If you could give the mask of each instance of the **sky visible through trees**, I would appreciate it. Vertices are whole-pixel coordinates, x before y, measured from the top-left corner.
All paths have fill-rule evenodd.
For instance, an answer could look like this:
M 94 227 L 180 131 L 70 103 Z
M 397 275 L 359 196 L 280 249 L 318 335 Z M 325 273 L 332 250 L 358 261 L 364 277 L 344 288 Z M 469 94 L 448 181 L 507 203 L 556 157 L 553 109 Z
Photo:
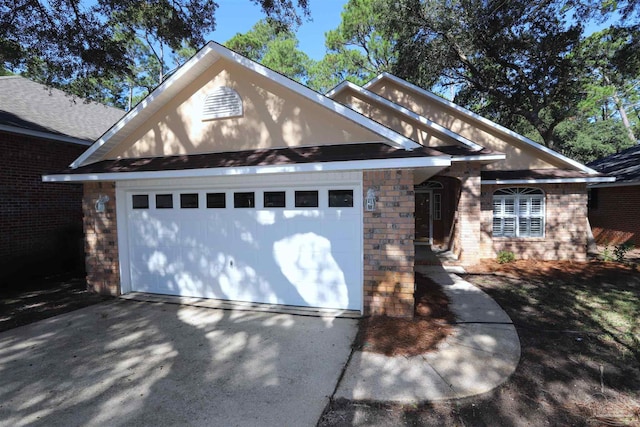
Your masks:
M 58 0 L 54 2 L 20 0 L 0 3 L 0 73 L 15 73 L 71 92 L 82 97 L 129 110 L 209 39 L 231 33 L 227 40 L 214 40 L 322 93 L 346 79 L 361 84 L 385 70 L 432 91 L 562 153 L 586 162 L 636 144 L 640 129 L 640 0 L 605 1 L 587 0 L 448 0 L 354 0 L 318 3 L 314 0 L 251 0 L 245 16 L 230 19 L 218 9 L 230 7 L 229 0 L 136 1 L 128 0 Z M 330 20 L 330 7 L 339 8 L 342 3 L 341 18 L 323 34 L 308 34 L 308 20 L 313 20 L 316 9 L 320 21 Z M 298 34 L 301 23 L 306 30 L 301 35 L 324 47 L 324 55 L 309 55 L 301 49 Z M 240 18 L 247 29 L 247 17 L 255 19 L 251 28 L 235 34 L 229 31 Z

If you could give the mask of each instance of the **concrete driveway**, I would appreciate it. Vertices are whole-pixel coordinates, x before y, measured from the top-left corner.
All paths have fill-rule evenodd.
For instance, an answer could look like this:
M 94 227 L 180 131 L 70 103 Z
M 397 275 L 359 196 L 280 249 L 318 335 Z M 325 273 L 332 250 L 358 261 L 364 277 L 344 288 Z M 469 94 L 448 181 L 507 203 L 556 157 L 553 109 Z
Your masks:
M 356 320 L 212 309 L 174 305 L 115 300 L 82 309 L 0 334 L 0 425 L 24 426 L 125 425 L 263 426 L 278 425 L 315 426 L 349 356 L 351 343 L 356 333 Z

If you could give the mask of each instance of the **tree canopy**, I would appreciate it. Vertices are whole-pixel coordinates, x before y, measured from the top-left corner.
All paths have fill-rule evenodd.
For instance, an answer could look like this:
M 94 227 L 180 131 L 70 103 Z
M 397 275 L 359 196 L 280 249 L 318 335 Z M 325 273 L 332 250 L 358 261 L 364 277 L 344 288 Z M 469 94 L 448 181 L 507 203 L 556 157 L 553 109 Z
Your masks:
M 295 35 L 290 29 L 279 22 L 271 19 L 264 19 L 255 24 L 249 32 L 237 34 L 224 44 L 236 52 L 241 54 L 297 81 L 302 82 L 306 81 L 311 61 L 309 57 L 298 48 L 298 40 Z
M 198 48 L 204 44 L 203 35 L 213 31 L 216 25 L 215 16 L 217 5 L 214 0 L 98 0 L 94 2 L 75 0 L 17 0 L 0 2 L 0 66 L 8 70 L 25 73 L 47 84 L 70 87 L 80 96 L 90 96 L 100 86 L 114 83 L 112 78 L 135 80 L 137 67 L 154 67 L 158 77 L 154 83 L 163 78 L 166 64 L 165 51 L 174 52 L 184 48 Z M 308 14 L 307 0 L 253 0 L 269 16 L 285 25 L 299 23 L 302 15 Z

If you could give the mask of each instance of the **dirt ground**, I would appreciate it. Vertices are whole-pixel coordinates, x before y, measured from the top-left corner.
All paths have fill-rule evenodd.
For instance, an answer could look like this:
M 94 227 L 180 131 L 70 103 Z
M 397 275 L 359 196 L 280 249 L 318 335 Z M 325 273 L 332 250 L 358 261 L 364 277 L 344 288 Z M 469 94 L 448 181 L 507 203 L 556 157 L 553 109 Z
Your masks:
M 0 290 L 0 332 L 94 304 L 105 300 L 106 298 L 87 291 L 84 277 L 76 273 L 63 273 L 50 276 L 25 280 L 14 279 L 9 283 L 2 283 Z M 15 283 L 20 280 L 20 285 Z
M 318 425 L 323 426 L 586 426 L 640 426 L 640 272 L 636 266 L 599 262 L 579 263 L 522 261 L 501 265 L 489 259 L 469 271 L 465 278 L 491 295 L 511 315 L 521 340 L 522 356 L 517 370 L 505 384 L 486 394 L 460 400 L 409 405 L 393 405 L 380 402 L 354 402 L 343 400 L 331 402 Z

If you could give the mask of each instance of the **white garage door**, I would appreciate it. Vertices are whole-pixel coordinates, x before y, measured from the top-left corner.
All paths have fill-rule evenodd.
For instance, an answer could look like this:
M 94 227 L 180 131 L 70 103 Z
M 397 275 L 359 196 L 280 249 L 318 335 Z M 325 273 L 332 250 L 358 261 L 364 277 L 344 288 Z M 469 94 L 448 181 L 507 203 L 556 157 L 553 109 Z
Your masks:
M 192 183 L 163 186 L 137 186 L 119 190 L 126 200 L 127 221 L 124 240 L 128 241 L 125 264 L 130 274 L 122 290 L 185 296 L 314 307 L 362 310 L 362 196 L 361 184 L 344 176 L 355 178 L 356 174 L 344 174 L 340 180 L 320 174 L 310 174 L 303 176 L 271 178 L 268 186 L 256 178 L 210 179 L 216 184 Z

